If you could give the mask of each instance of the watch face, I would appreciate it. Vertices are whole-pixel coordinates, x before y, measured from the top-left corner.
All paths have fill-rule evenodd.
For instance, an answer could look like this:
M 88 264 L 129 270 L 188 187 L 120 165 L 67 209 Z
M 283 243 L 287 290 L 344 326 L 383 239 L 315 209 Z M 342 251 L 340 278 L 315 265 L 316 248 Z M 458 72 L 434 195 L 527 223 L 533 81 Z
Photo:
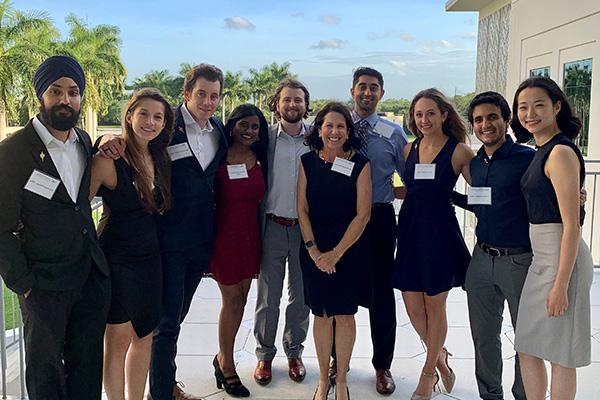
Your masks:
M 308 241 L 306 242 L 305 243 L 305 248 L 308 249 L 314 246 L 314 242 L 312 241 Z

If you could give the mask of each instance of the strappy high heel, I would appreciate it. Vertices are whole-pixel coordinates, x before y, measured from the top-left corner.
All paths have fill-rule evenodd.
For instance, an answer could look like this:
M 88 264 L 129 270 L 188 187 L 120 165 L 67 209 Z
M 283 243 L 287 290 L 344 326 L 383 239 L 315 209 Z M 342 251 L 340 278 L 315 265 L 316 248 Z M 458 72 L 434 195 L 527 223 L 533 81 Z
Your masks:
M 248 389 L 242 384 L 240 379 L 238 375 L 236 374 L 232 376 L 225 377 L 221 369 L 216 355 L 213 361 L 214 371 L 216 381 L 216 385 L 219 390 L 224 388 L 227 393 L 235 397 L 249 397 L 250 393 Z
M 416 393 L 416 390 L 411 396 L 410 400 L 431 400 L 432 397 L 436 387 L 439 381 L 439 376 L 437 372 L 429 373 L 425 371 L 422 371 L 421 375 L 428 378 L 435 378 L 435 382 L 433 383 L 432 394 L 428 395 L 421 395 Z
M 330 390 L 332 386 L 328 381 L 327 388 L 327 389 L 325 397 L 326 399 L 329 395 Z M 316 400 L 316 396 L 319 388 L 319 385 L 318 385 L 313 396 L 313 400 Z
M 445 376 L 440 372 L 440 375 L 442 383 L 445 389 L 448 394 L 451 393 L 456 381 L 456 375 L 452 369 L 449 365 L 448 360 L 448 356 L 452 356 L 444 346 L 442 349 L 445 353 L 445 364 L 448 369 L 450 372 L 450 374 Z

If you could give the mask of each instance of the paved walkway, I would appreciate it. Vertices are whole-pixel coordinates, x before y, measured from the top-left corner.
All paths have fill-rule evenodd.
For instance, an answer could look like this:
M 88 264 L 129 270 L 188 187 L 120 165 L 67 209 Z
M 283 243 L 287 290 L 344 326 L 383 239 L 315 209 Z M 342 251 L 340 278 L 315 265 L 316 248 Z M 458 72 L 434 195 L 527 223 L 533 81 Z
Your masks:
M 227 399 L 231 398 L 224 392 L 216 389 L 211 362 L 217 351 L 217 324 L 220 305 L 220 293 L 214 281 L 207 279 L 201 283 L 183 328 L 179 342 L 178 379 L 186 383 L 186 391 L 203 396 L 208 400 Z M 415 387 L 424 359 L 424 348 L 409 322 L 399 292 L 397 292 L 397 317 L 398 323 L 395 356 L 392 368 L 397 387 L 396 392 L 388 397 L 377 394 L 374 389 L 374 373 L 370 361 L 372 351 L 367 311 L 362 308 L 357 315 L 357 338 L 348 379 L 352 399 L 409 399 Z M 312 334 L 307 340 L 303 358 L 307 368 L 307 377 L 304 382 L 299 384 L 290 380 L 287 375 L 287 361 L 284 355 L 278 353 L 273 365 L 273 381 L 266 387 L 257 386 L 252 377 L 256 361 L 254 354 L 255 342 L 252 332 L 256 291 L 255 283 L 251 291 L 243 322 L 236 341 L 236 357 L 238 373 L 251 392 L 253 399 L 279 399 L 283 400 L 312 399 L 318 378 L 318 369 Z M 439 400 L 456 399 L 472 400 L 479 399 L 474 375 L 474 353 L 470 335 L 465 293 L 459 289 L 453 289 L 448 300 L 449 331 L 446 346 L 455 356 L 450 358 L 450 364 L 457 375 L 457 383 L 451 395 L 439 394 L 434 398 Z M 600 376 L 600 271 L 596 271 L 592 294 L 592 365 L 579 370 L 579 391 L 576 399 L 591 400 L 600 398 L 597 383 Z M 505 392 L 510 390 L 513 373 L 513 334 L 507 310 L 502 338 L 503 343 Z M 281 344 L 281 331 L 283 327 L 280 322 L 277 344 Z M 506 393 L 505 399 L 512 399 L 511 393 Z M 333 391 L 329 398 L 334 399 Z

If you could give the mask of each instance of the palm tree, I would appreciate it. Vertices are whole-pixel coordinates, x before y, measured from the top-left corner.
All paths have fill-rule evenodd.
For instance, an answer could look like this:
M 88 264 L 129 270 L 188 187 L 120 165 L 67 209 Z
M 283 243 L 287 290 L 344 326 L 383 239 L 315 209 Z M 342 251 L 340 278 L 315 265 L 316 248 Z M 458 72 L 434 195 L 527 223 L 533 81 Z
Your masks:
M 242 79 L 242 72 L 237 72 L 233 73 L 229 71 L 226 71 L 224 77 L 224 84 L 223 99 L 221 107 L 222 107 L 222 119 L 225 120 L 226 110 L 226 101 L 229 100 L 230 110 L 234 109 L 238 101 L 245 101 L 247 98 L 248 87 Z
M 85 111 L 85 129 L 94 137 L 96 133 L 97 117 L 98 112 L 105 113 L 115 93 L 123 92 L 126 71 L 120 57 L 120 47 L 119 28 L 111 25 L 98 25 L 94 27 L 90 27 L 84 22 L 73 14 L 66 16 L 66 22 L 70 29 L 69 39 L 62 44 L 61 51 L 74 57 L 81 65 L 86 75 L 86 88 L 82 106 Z
M 269 68 L 268 70 L 266 66 L 259 70 L 252 68 L 249 69 L 250 76 L 247 80 L 248 85 L 254 101 L 254 103 L 258 108 L 262 110 L 263 101 L 269 92 L 272 86 L 273 81 Z
M 52 29 L 51 21 L 45 12 L 35 12 L 23 13 L 16 10 L 12 7 L 8 0 L 0 0 L 0 140 L 4 139 L 6 135 L 7 116 L 16 116 L 19 90 L 27 92 L 20 87 L 21 83 L 27 81 L 26 77 L 31 70 L 36 67 L 47 54 L 49 46 L 45 49 L 39 42 L 33 42 L 27 39 L 32 32 L 38 31 L 43 32 Z

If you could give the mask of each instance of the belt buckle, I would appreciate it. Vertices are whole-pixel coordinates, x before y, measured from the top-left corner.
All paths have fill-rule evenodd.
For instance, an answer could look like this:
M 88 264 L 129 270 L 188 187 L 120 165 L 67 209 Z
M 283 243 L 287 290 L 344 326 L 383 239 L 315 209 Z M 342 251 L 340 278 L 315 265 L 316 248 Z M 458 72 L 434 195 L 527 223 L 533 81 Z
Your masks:
M 499 249 L 494 247 L 488 246 L 488 253 L 493 256 L 501 256 L 501 253 Z

